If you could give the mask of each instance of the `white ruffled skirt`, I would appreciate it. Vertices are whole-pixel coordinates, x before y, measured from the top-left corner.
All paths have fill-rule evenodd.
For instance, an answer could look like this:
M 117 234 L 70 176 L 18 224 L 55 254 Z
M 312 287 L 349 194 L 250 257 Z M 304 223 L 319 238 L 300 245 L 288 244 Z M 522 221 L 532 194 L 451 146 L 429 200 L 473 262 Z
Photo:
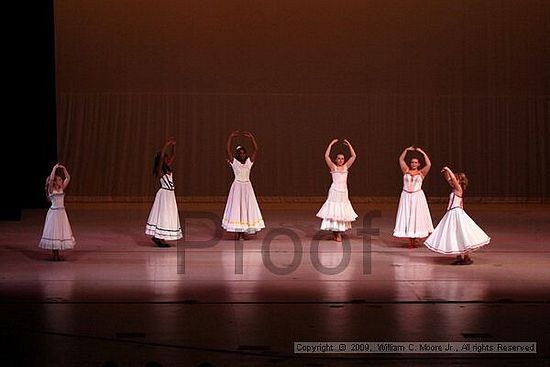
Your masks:
M 358 216 L 352 206 L 348 196 L 348 191 L 339 191 L 332 188 L 329 191 L 327 199 L 316 215 L 319 218 L 323 219 L 320 229 L 323 230 L 338 232 L 343 232 L 351 228 L 351 222 L 356 220 Z
M 39 248 L 55 250 L 61 250 L 72 249 L 75 245 L 76 242 L 73 236 L 72 230 L 66 212 L 64 208 L 50 208 L 47 213 L 42 236 L 39 244 Z

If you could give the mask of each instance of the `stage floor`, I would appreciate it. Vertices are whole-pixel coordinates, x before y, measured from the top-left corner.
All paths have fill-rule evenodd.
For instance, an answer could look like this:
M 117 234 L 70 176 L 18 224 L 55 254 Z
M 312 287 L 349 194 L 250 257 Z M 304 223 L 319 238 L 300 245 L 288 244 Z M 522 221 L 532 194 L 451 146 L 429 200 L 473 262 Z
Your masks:
M 363 204 L 354 206 L 360 217 L 342 244 L 330 240 L 330 233 L 318 233 L 320 220 L 314 216 L 320 204 L 267 204 L 261 205 L 267 228 L 239 243 L 229 234 L 216 232 L 224 204 L 180 204 L 180 214 L 187 236 L 169 248 L 156 248 L 143 232 L 150 204 L 68 203 L 67 210 L 77 242 L 75 249 L 63 253 L 64 261 L 50 261 L 51 254 L 37 247 L 47 209 L 24 210 L 21 222 L 0 222 L 0 321 L 2 338 L 14 353 L 1 353 L 0 364 L 55 366 L 101 366 L 110 359 L 120 366 L 143 366 L 154 359 L 164 366 L 196 366 L 208 362 L 212 366 L 245 366 L 484 365 L 547 365 L 550 353 L 550 204 L 467 204 L 466 211 L 493 238 L 490 244 L 473 254 L 474 264 L 467 266 L 451 266 L 452 257 L 436 254 L 424 247 L 407 249 L 407 241 L 391 237 L 396 209 L 394 204 Z M 537 342 L 537 354 L 357 354 L 294 354 L 294 342 L 350 342 Z M 435 226 L 443 214 L 445 204 L 430 204 Z

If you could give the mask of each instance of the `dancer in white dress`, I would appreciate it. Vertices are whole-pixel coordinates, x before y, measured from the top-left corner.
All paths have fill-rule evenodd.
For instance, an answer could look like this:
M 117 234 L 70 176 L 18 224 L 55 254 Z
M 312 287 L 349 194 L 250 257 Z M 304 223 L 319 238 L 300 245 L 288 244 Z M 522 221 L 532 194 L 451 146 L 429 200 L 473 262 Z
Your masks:
M 177 240 L 183 237 L 179 216 L 175 194 L 175 188 L 173 180 L 171 166 L 175 158 L 175 148 L 176 142 L 174 138 L 170 138 L 164 146 L 161 152 L 157 152 L 155 159 L 153 170 L 153 174 L 160 179 L 160 187 L 156 194 L 156 196 L 147 221 L 145 232 L 148 235 L 152 236 L 152 241 L 159 247 L 171 247 L 165 240 Z M 167 151 L 171 148 L 170 155 Z
M 226 145 L 227 160 L 233 170 L 235 177 L 229 192 L 222 220 L 222 227 L 229 232 L 234 232 L 236 240 L 245 239 L 245 233 L 249 234 L 253 234 L 266 227 L 250 180 L 250 171 L 255 161 L 258 148 L 257 142 L 252 133 L 245 131 L 234 131 L 229 136 Z M 233 155 L 232 152 L 232 139 L 240 134 L 251 140 L 254 149 L 249 158 L 245 148 L 241 146 L 237 146 Z
M 429 249 L 442 254 L 453 254 L 458 256 L 452 265 L 468 265 L 473 263 L 470 252 L 480 248 L 490 242 L 490 238 L 468 215 L 463 208 L 463 195 L 468 183 L 468 179 L 464 173 L 459 173 L 455 174 L 447 167 L 443 167 L 442 172 L 445 178 L 452 188 L 447 209 L 447 211 L 431 235 L 426 239 L 425 244 Z
M 351 228 L 351 222 L 356 220 L 357 215 L 353 208 L 349 199 L 347 184 L 348 169 L 352 166 L 356 159 L 356 154 L 352 146 L 348 140 L 344 138 L 344 144 L 349 148 L 351 156 L 346 163 L 344 154 L 341 153 L 337 154 L 335 162 L 331 161 L 330 154 L 332 147 L 339 139 L 333 139 L 326 149 L 324 158 L 332 176 L 332 184 L 329 190 L 327 199 L 316 215 L 323 220 L 321 224 L 321 230 L 333 231 L 334 240 L 340 242 L 342 241 L 341 233 Z
M 417 245 L 417 239 L 426 237 L 434 230 L 430 212 L 425 195 L 421 187 L 424 179 L 428 173 L 431 167 L 431 162 L 427 154 L 420 148 L 412 146 L 404 149 L 399 158 L 399 162 L 403 175 L 403 189 L 401 194 L 398 208 L 393 236 L 401 238 L 409 238 L 409 248 L 415 248 Z M 425 166 L 420 169 L 420 163 L 418 159 L 413 157 L 410 161 L 410 168 L 405 161 L 405 157 L 408 151 L 418 151 L 423 155 L 425 162 Z
M 48 211 L 46 218 L 42 236 L 39 245 L 40 248 L 52 250 L 54 260 L 58 261 L 62 260 L 59 253 L 60 250 L 72 249 L 75 245 L 75 241 L 64 205 L 64 189 L 67 187 L 70 180 L 70 176 L 66 168 L 60 164 L 56 164 L 52 170 L 46 181 L 46 190 L 49 202 L 51 200 L 51 205 Z M 63 172 L 64 180 L 57 172 L 60 168 Z

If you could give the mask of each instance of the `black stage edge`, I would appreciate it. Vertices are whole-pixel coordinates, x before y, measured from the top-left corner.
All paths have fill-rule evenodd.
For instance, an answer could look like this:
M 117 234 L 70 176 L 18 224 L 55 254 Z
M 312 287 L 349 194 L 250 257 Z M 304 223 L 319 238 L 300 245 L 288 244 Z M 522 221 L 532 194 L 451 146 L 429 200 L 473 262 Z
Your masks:
M 5 71 L 9 87 L 5 85 L 5 91 L 9 93 L 8 102 L 4 106 L 6 132 L 3 137 L 2 152 L 5 175 L 2 185 L 3 191 L 6 196 L 0 208 L 0 221 L 20 221 L 23 208 L 47 207 L 44 186 L 45 179 L 57 158 L 56 105 L 54 7 L 53 0 L 39 1 L 31 7 L 27 4 L 10 4 L 14 14 L 24 14 L 24 17 L 16 17 L 5 24 L 5 30 L 9 40 L 11 67 Z
M 50 172 L 51 167 L 57 162 L 56 103 L 55 52 L 54 0 L 47 0 L 33 4 L 35 19 L 31 27 L 32 31 L 29 35 L 29 51 L 31 82 L 28 86 L 36 86 L 27 91 L 26 96 L 29 103 L 28 108 L 25 113 L 29 121 L 20 121 L 24 126 L 28 126 L 29 130 L 23 141 L 25 141 L 23 149 L 30 149 L 32 153 L 25 170 L 26 176 L 21 188 L 23 193 L 21 200 L 19 211 L 24 208 L 48 207 L 44 189 L 45 179 Z

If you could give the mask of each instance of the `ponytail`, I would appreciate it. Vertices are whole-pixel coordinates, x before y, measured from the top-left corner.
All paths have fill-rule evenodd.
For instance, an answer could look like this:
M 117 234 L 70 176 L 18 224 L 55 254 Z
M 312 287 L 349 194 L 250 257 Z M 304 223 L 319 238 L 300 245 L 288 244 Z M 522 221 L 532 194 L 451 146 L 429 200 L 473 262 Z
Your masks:
M 463 193 L 466 189 L 469 181 L 465 173 L 461 172 L 457 174 L 457 178 L 460 185 L 463 191 Z
M 159 169 L 158 168 L 160 163 L 161 157 L 161 152 L 157 152 L 155 155 L 154 160 L 152 174 L 157 177 Z
M 51 202 L 49 190 L 50 176 L 48 176 L 46 177 L 45 186 L 45 192 L 46 198 L 48 202 Z

